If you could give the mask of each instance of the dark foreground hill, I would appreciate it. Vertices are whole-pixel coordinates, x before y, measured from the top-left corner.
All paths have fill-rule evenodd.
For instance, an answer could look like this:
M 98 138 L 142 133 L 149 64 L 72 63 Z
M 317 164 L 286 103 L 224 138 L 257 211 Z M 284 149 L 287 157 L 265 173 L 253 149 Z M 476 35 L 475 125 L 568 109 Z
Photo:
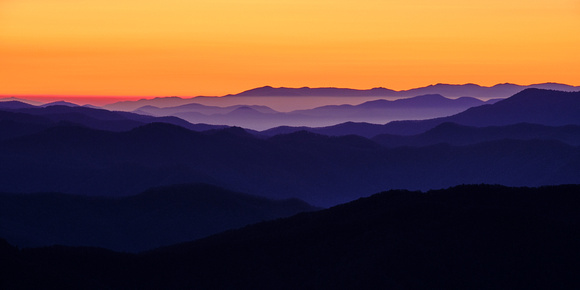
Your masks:
M 234 192 L 213 186 L 202 184 L 194 184 L 155 188 L 135 196 L 114 199 L 60 194 L 41 194 L 19 195 L 0 194 L 0 236 L 21 247 L 35 247 L 55 245 L 84 246 L 102 247 L 119 251 L 138 252 L 158 247 L 197 239 L 226 230 L 258 222 L 292 215 L 297 213 L 316 209 L 296 199 L 276 201 L 263 198 Z
M 580 185 L 568 185 L 537 188 L 513 188 L 485 185 L 470 185 L 429 192 L 390 191 L 318 212 L 300 214 L 290 218 L 262 223 L 195 241 L 136 255 L 122 254 L 94 248 L 55 247 L 19 250 L 5 243 L 0 244 L 2 287 L 8 289 L 58 288 L 63 289 L 278 289 L 460 289 L 484 288 L 503 289 L 545 288 L 571 289 L 580 287 L 577 275 L 580 264 L 580 212 Z

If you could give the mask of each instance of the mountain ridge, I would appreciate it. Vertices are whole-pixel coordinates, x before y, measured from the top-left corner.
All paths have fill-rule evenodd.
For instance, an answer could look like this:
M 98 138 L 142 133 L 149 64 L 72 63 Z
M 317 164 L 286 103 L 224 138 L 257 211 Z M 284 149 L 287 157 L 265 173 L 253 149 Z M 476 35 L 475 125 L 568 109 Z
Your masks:
M 138 252 L 181 242 L 198 239 L 212 234 L 262 221 L 290 216 L 300 212 L 318 210 L 298 199 L 277 200 L 236 192 L 212 185 L 211 184 L 185 184 L 151 188 L 135 196 L 111 198 L 54 193 L 18 194 L 0 194 L 0 221 L 3 225 L 0 229 L 0 236 L 20 247 L 43 247 L 55 245 L 102 247 L 118 251 Z
M 193 130 L 197 130 L 201 131 L 208 129 L 222 128 L 225 126 L 218 126 L 203 124 L 193 124 L 174 116 L 169 116 L 157 117 L 121 111 L 111 111 L 100 108 L 93 108 L 81 106 L 64 105 L 60 102 L 52 103 L 46 106 L 35 106 L 23 103 L 12 101 L 7 102 L 0 102 L 0 120 L 7 126 L 27 126 L 31 123 L 38 125 L 44 129 L 57 125 L 62 122 L 84 126 L 91 128 L 112 131 L 126 131 L 148 123 L 159 122 L 164 122 L 173 124 Z
M 533 123 L 551 126 L 580 125 L 580 92 L 568 92 L 530 88 L 522 91 L 506 99 L 498 101 L 492 104 L 485 104 L 480 106 L 472 107 L 454 115 L 423 120 L 409 120 L 393 121 L 383 125 L 371 124 L 362 122 L 357 124 L 349 122 L 331 126 L 316 128 L 306 128 L 302 127 L 293 129 L 288 127 L 283 127 L 282 131 L 287 132 L 301 130 L 307 130 L 321 134 L 336 135 L 358 134 L 365 137 L 370 138 L 380 134 L 407 135 L 413 135 L 422 133 L 440 124 L 448 122 L 477 127 L 511 125 L 519 123 Z M 261 132 L 266 135 L 277 135 L 277 129 L 273 128 Z
M 153 105 L 160 107 L 166 107 L 183 105 L 189 103 L 198 103 L 206 105 L 222 106 L 243 105 L 272 105 L 269 103 L 260 103 L 269 98 L 265 95 L 271 94 L 279 101 L 285 97 L 304 97 L 308 96 L 325 98 L 338 97 L 332 104 L 339 105 L 351 97 L 355 99 L 350 101 L 358 104 L 362 101 L 354 101 L 370 97 L 397 98 L 405 98 L 428 94 L 440 94 L 446 97 L 455 98 L 467 96 L 486 100 L 496 98 L 506 98 L 526 88 L 535 88 L 554 89 L 566 91 L 580 91 L 580 86 L 575 86 L 556 83 L 540 83 L 531 85 L 499 84 L 489 87 L 472 84 L 462 85 L 439 84 L 399 91 L 383 88 L 361 89 L 339 88 L 332 87 L 314 88 L 305 87 L 296 88 L 264 86 L 236 93 L 215 97 L 200 96 L 194 97 L 158 97 L 150 99 L 143 99 L 136 101 L 123 101 L 105 105 L 104 108 L 115 110 L 132 111 L 142 106 Z M 288 100 L 284 106 L 289 106 L 297 100 Z M 316 107 L 316 105 L 310 105 L 298 109 L 307 109 Z M 293 110 L 281 110 L 277 108 L 272 108 L 279 111 L 289 111 Z
M 383 124 L 389 121 L 398 120 L 423 119 L 451 115 L 462 111 L 468 108 L 497 101 L 493 100 L 486 102 L 470 97 L 463 97 L 456 99 L 450 99 L 438 94 L 430 94 L 395 100 L 377 100 L 369 101 L 356 105 L 345 104 L 337 105 L 327 105 L 305 110 L 295 110 L 287 112 L 278 112 L 267 106 L 257 105 L 239 105 L 223 107 L 215 106 L 208 106 L 194 103 L 173 107 L 160 108 L 149 105 L 141 107 L 133 112 L 156 116 L 174 116 L 182 118 L 192 123 L 201 123 L 219 125 L 239 126 L 255 130 L 264 130 L 280 125 L 289 126 L 294 125 L 307 126 L 316 126 L 338 124 L 346 121 L 379 123 Z
M 448 97 L 460 97 L 464 96 L 479 97 L 485 96 L 485 91 L 491 91 L 486 94 L 496 94 L 500 92 L 505 95 L 512 95 L 517 92 L 526 88 L 534 88 L 564 90 L 580 90 L 580 87 L 557 83 L 552 83 L 548 82 L 528 85 L 520 85 L 509 83 L 498 84 L 491 86 L 484 86 L 472 83 L 462 84 L 446 84 L 442 83 L 409 89 L 403 90 L 394 90 L 382 87 L 369 89 L 358 89 L 331 87 L 318 87 L 314 88 L 306 87 L 297 88 L 264 86 L 247 90 L 240 93 L 225 95 L 228 96 L 396 96 L 400 97 L 421 94 L 436 94 L 438 89 L 444 95 Z
M 305 132 L 298 132 L 269 138 L 257 137 L 240 128 L 201 132 L 192 131 L 170 124 L 151 124 L 126 132 L 113 132 L 66 126 L 0 142 L 0 191 L 25 193 L 45 190 L 86 195 L 126 196 L 138 193 L 150 187 L 180 183 L 205 182 L 243 192 L 247 192 L 276 199 L 296 197 L 317 206 L 327 206 L 344 202 L 366 195 L 381 188 L 434 189 L 465 183 L 495 183 L 513 186 L 533 186 L 579 182 L 580 148 L 555 140 L 493 140 L 464 146 L 436 145 L 415 148 L 407 147 L 388 148 L 360 136 L 332 137 Z

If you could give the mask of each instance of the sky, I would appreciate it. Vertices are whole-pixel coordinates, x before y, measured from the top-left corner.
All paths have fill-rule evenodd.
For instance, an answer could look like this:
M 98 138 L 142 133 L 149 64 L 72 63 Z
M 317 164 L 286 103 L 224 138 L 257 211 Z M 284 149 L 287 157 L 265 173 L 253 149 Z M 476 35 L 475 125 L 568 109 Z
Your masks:
M 488 86 L 507 82 L 525 85 L 544 82 L 557 82 L 580 86 L 580 0 L 482 0 L 470 1 L 448 0 L 435 1 L 419 0 L 247 0 L 241 1 L 223 0 L 0 0 L 0 95 L 167 96 L 224 95 L 266 85 L 292 87 L 347 87 L 361 89 L 384 87 L 400 90 L 440 83 L 475 83 Z

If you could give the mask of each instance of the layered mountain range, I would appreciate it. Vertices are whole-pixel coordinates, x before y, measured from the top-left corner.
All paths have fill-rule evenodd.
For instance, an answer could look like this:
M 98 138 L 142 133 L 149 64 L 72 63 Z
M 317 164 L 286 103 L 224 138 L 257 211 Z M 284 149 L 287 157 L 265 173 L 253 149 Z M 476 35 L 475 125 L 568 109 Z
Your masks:
M 300 111 L 279 112 L 263 104 L 220 106 L 196 103 L 164 107 L 140 103 L 137 111 L 125 112 L 61 102 L 34 105 L 12 100 L 0 103 L 0 233 L 1 241 L 0 288 L 35 288 L 46 284 L 62 288 L 205 288 L 310 288 L 462 288 L 483 287 L 574 286 L 575 245 L 580 241 L 577 225 L 578 187 L 580 183 L 580 93 L 528 88 L 501 100 L 484 101 L 472 98 L 450 98 L 439 95 L 422 95 L 400 100 L 374 100 L 351 105 L 328 105 Z M 275 126 L 273 115 L 279 120 L 299 116 L 307 119 L 344 118 L 350 121 L 327 127 L 283 126 L 260 131 L 230 125 L 245 121 Z M 354 118 L 397 114 L 412 116 L 411 110 L 451 108 L 448 114 L 420 120 L 401 120 L 380 124 L 353 122 Z M 189 115 L 213 119 L 212 124 L 194 124 L 183 119 Z M 267 98 L 259 93 L 278 89 L 264 88 L 244 93 L 238 97 Z M 290 218 L 248 226 L 257 222 L 291 216 L 300 212 L 308 212 Z M 129 252 L 152 251 L 138 254 L 118 253 L 109 250 Z M 44 247 L 24 250 L 13 247 Z M 314 90 L 322 96 L 328 90 Z M 260 114 L 269 118 L 255 119 Z
M 54 106 L 44 108 L 6 109 L 1 112 L 8 116 L 3 123 L 8 130 L 0 145 L 0 157 L 3 162 L 0 178 L 0 192 L 34 192 L 45 191 L 87 195 L 122 196 L 137 194 L 151 187 L 183 183 L 204 182 L 239 191 L 275 198 L 299 198 L 319 206 L 329 206 L 389 188 L 401 188 L 427 190 L 465 183 L 496 183 L 514 186 L 532 186 L 578 182 L 578 138 L 576 133 L 580 124 L 580 93 L 527 89 L 505 100 L 472 108 L 452 116 L 427 120 L 392 122 L 385 125 L 349 123 L 327 128 L 296 128 L 276 134 L 275 129 L 259 132 L 248 131 L 236 127 L 204 131 L 192 131 L 198 125 L 176 126 L 184 120 L 173 118 L 173 124 L 158 122 L 164 120 L 132 114 L 80 107 Z M 130 116 L 133 128 L 129 131 L 105 130 L 113 117 L 116 122 L 128 122 L 118 116 Z M 392 136 L 401 131 L 419 134 L 414 136 Z M 137 127 L 134 120 L 154 122 Z M 52 118 L 52 123 L 46 121 L 42 118 Z
M 449 84 L 439 84 L 407 90 L 396 91 L 384 88 L 376 88 L 365 90 L 360 90 L 344 88 L 312 88 L 306 87 L 298 88 L 274 87 L 268 86 L 252 89 L 236 94 L 231 94 L 220 97 L 206 97 L 202 96 L 190 98 L 175 97 L 160 97 L 152 99 L 144 99 L 136 101 L 122 101 L 104 106 L 106 109 L 126 111 L 132 111 L 147 105 L 158 107 L 173 107 L 192 103 L 196 103 L 209 106 L 218 106 L 223 107 L 239 105 L 261 105 L 268 106 L 277 111 L 286 112 L 302 109 L 307 109 L 327 105 L 338 105 L 347 104 L 354 105 L 373 100 L 382 99 L 393 99 L 406 98 L 424 95 L 438 94 L 448 98 L 471 97 L 486 100 L 507 98 L 518 92 L 528 88 L 534 88 L 564 91 L 579 91 L 580 87 L 556 83 L 543 83 L 524 86 L 507 83 L 487 87 L 474 84 L 453 85 Z
M 368 137 L 372 137 L 381 134 L 412 135 L 422 133 L 443 123 L 450 122 L 463 125 L 481 127 L 511 125 L 519 123 L 529 123 L 556 126 L 575 124 L 580 124 L 580 117 L 577 113 L 580 107 L 580 92 L 566 92 L 550 90 L 532 89 L 526 89 L 507 99 L 491 104 L 474 107 L 454 115 L 424 120 L 407 120 L 390 122 L 384 125 L 364 123 L 347 122 L 333 126 L 318 128 L 297 127 L 293 128 L 285 126 L 264 131 L 265 135 L 274 135 L 282 133 L 287 133 L 305 130 L 325 135 L 336 136 L 354 134 Z
M 266 106 L 251 105 L 253 106 L 240 105 L 225 107 L 207 106 L 196 103 L 172 107 L 161 108 L 152 106 L 139 107 L 134 113 L 156 116 L 175 116 L 193 123 L 204 123 L 218 125 L 233 125 L 256 130 L 263 130 L 282 125 L 300 125 L 315 126 L 333 125 L 349 121 L 368 122 L 382 124 L 396 120 L 410 120 L 431 118 L 450 115 L 461 112 L 468 108 L 498 101 L 500 99 L 494 99 L 484 102 L 478 99 L 469 97 L 463 97 L 456 99 L 449 99 L 437 94 L 417 96 L 410 98 L 394 100 L 387 100 L 381 99 L 372 101 L 368 101 L 358 105 L 328 105 L 305 110 L 297 110 L 289 112 L 278 112 Z

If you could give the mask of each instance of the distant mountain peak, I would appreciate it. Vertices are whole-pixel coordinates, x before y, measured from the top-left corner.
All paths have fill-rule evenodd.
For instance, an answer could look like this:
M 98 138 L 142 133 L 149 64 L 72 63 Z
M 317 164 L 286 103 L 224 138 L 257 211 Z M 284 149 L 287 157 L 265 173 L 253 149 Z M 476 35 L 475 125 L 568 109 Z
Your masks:
M 573 98 L 578 99 L 578 94 L 567 92 L 554 90 L 550 89 L 532 88 L 527 88 L 515 94 L 511 97 L 504 100 L 504 101 L 511 102 L 523 100 L 535 101 L 544 100 L 548 101 L 557 98 Z
M 511 83 L 507 82 L 505 83 L 500 83 L 493 86 L 491 87 L 495 87 L 508 86 L 516 86 L 518 85 Z
M 250 115 L 258 114 L 262 114 L 262 113 L 255 109 L 249 106 L 240 106 L 229 113 L 226 115 L 243 115 L 252 114 Z
M 481 87 L 480 85 L 472 83 L 458 84 L 439 83 L 438 83 L 434 85 L 430 85 L 427 87 L 479 87 L 477 88 Z
M 184 98 L 177 96 L 169 96 L 167 97 L 156 97 L 153 99 L 170 99 L 183 100 Z M 147 100 L 145 99 L 140 99 L 143 100 Z
M 58 106 L 76 107 L 79 107 L 79 105 L 65 101 L 55 101 L 57 102 L 53 102 L 41 105 L 40 107 Z
M 359 89 L 328 87 L 316 87 L 312 88 L 306 86 L 297 88 L 264 86 L 244 91 L 237 94 L 231 94 L 227 96 L 245 96 L 249 97 L 266 96 L 272 97 L 279 96 L 309 96 L 313 97 L 332 96 L 349 96 L 353 97 L 360 96 L 408 97 L 429 94 L 440 94 L 446 97 L 454 97 L 469 96 L 479 98 L 504 98 L 512 95 L 525 88 L 540 88 L 564 90 L 567 91 L 580 89 L 577 87 L 556 83 L 542 83 L 525 86 L 508 83 L 497 84 L 492 86 L 483 86 L 474 83 L 456 84 L 437 83 L 422 87 L 398 91 L 389 89 L 382 87 L 375 87 L 371 89 Z
M 413 98 L 413 99 L 420 100 L 436 100 L 449 99 L 439 94 L 424 94 L 426 95 L 421 95 L 414 97 Z
M 30 108 L 34 108 L 35 106 L 29 104 L 21 101 L 15 100 L 11 100 L 9 101 L 1 101 L 0 104 L 0 109 L 17 109 Z
M 299 95 L 298 91 L 306 89 L 308 88 L 301 88 L 297 89 L 281 87 L 279 88 L 275 88 L 271 86 L 264 86 L 244 91 L 238 94 L 235 94 L 235 96 L 288 96 Z
M 319 96 L 317 97 L 326 96 L 363 96 L 384 95 L 396 92 L 385 88 L 376 88 L 364 90 L 346 88 L 326 87 L 321 87 L 313 88 L 306 86 L 298 88 L 280 87 L 264 86 L 244 91 L 238 94 L 227 96 L 271 96 Z

